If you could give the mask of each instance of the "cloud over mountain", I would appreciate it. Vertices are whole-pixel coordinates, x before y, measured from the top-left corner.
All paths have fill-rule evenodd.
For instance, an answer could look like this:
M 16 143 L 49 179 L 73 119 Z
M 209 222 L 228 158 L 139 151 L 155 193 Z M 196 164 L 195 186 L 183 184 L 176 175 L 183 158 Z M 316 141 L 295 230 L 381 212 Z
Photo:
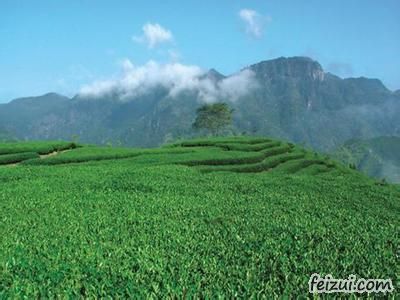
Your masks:
M 231 76 L 218 80 L 213 79 L 207 76 L 207 72 L 195 65 L 186 65 L 176 62 L 172 63 L 162 64 L 152 61 L 140 66 L 135 66 L 131 61 L 126 59 L 122 64 L 122 71 L 120 75 L 111 79 L 96 81 L 90 84 L 83 86 L 80 91 L 81 96 L 96 98 L 113 93 L 117 93 L 122 100 L 129 99 L 145 94 L 152 89 L 160 86 L 169 90 L 169 96 L 174 97 L 185 91 L 189 91 L 198 93 L 199 99 L 206 102 L 214 102 L 220 100 L 225 100 L 234 101 L 246 94 L 257 86 L 257 82 L 252 71 L 247 69 L 241 71 Z

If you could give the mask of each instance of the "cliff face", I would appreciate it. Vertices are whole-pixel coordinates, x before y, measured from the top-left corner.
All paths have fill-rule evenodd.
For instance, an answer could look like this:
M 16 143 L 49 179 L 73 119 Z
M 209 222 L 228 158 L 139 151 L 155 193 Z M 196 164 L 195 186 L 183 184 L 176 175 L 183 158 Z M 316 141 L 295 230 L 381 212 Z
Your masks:
M 250 66 L 249 69 L 253 70 L 257 74 L 257 78 L 261 80 L 269 81 L 274 80 L 294 79 L 307 80 L 307 79 L 319 81 L 323 81 L 325 73 L 319 63 L 309 58 L 305 57 L 296 57 L 286 58 L 282 57 L 274 60 L 264 61 Z

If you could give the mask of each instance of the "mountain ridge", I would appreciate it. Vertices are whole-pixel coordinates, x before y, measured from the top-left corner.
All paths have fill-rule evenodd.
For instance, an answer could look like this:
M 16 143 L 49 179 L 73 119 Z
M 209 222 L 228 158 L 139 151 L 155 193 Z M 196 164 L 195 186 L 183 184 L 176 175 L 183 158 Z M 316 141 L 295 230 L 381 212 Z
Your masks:
M 242 133 L 266 135 L 305 144 L 319 150 L 330 150 L 355 137 L 369 138 L 385 135 L 400 135 L 400 125 L 396 117 L 400 110 L 400 95 L 386 88 L 380 80 L 361 77 L 344 79 L 325 71 L 317 61 L 306 57 L 281 57 L 276 59 L 263 61 L 249 66 L 240 71 L 249 70 L 252 82 L 258 85 L 234 100 L 223 94 L 216 100 L 228 102 L 235 110 L 234 125 L 226 134 L 238 134 Z M 191 128 L 196 109 L 204 102 L 197 91 L 190 90 L 182 91 L 176 95 L 171 95 L 167 87 L 153 87 L 142 94 L 121 99 L 117 91 L 99 97 L 89 98 L 79 94 L 70 98 L 51 92 L 39 97 L 28 97 L 15 99 L 9 103 L 0 105 L 0 125 L 21 140 L 38 139 L 68 139 L 72 136 L 80 136 L 81 141 L 100 144 L 112 142 L 132 146 L 156 146 L 168 141 L 184 137 L 192 137 L 196 135 Z M 231 90 L 240 84 L 235 81 L 231 82 L 239 72 L 228 77 L 213 69 L 203 74 L 210 84 L 216 86 L 229 82 Z
M 281 57 L 271 60 L 265 60 L 251 65 L 247 68 L 256 72 L 257 73 L 262 73 L 267 76 L 276 75 L 283 77 L 301 77 L 305 75 L 310 77 L 314 79 L 323 80 L 324 76 L 324 72 L 321 65 L 316 61 L 308 57 L 298 56 L 293 57 Z
M 334 77 L 341 80 L 352 81 L 364 81 L 375 82 L 377 86 L 379 86 L 384 89 L 393 93 L 393 94 L 400 95 L 400 89 L 395 90 L 391 90 L 384 85 L 382 81 L 378 78 L 371 78 L 363 76 L 353 77 L 341 77 L 328 71 L 325 71 L 319 62 L 309 57 L 305 56 L 296 56 L 288 57 L 282 56 L 277 58 L 267 60 L 263 60 L 253 64 L 251 64 L 241 69 L 241 71 L 248 69 L 253 69 L 258 67 L 256 66 L 263 66 L 267 65 L 271 66 L 273 64 L 284 61 L 288 62 L 293 61 L 301 61 L 309 63 L 312 65 L 316 66 L 316 70 L 321 71 L 326 75 Z M 34 98 L 37 99 L 44 97 L 49 97 L 62 98 L 71 100 L 79 97 L 79 93 L 78 93 L 71 97 L 66 96 L 61 94 L 57 92 L 47 92 L 47 93 L 34 96 L 27 96 L 14 98 L 6 102 L 0 103 L 0 105 L 9 104 L 16 101 L 23 101 Z M 214 68 L 210 68 L 203 76 L 215 76 L 220 78 L 224 78 L 229 77 L 232 75 L 225 75 L 220 72 Z

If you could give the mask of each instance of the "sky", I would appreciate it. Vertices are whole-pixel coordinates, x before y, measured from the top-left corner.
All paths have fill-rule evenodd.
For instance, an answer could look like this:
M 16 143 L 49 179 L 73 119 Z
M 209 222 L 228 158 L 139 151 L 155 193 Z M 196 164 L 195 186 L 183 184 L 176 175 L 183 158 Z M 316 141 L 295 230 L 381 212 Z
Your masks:
M 386 86 L 393 90 L 400 89 L 400 0 L 343 0 L 327 1 L 251 0 L 241 1 L 227 0 L 145 1 L 113 0 L 0 0 L 0 102 L 6 102 L 19 97 L 40 95 L 51 92 L 72 96 L 96 82 L 106 83 L 124 70 L 135 67 L 141 70 L 156 65 L 152 70 L 167 72 L 163 65 L 190 66 L 189 71 L 213 68 L 226 75 L 232 74 L 253 63 L 282 56 L 308 56 L 320 62 L 325 70 L 343 77 L 357 77 L 362 76 L 381 79 Z

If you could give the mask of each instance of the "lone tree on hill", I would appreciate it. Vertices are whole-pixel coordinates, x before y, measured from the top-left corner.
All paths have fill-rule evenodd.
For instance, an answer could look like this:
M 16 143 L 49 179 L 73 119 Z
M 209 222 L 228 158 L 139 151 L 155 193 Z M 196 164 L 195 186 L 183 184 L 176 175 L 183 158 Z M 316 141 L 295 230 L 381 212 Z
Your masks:
M 204 129 L 211 133 L 211 134 L 215 136 L 219 134 L 222 129 L 226 127 L 232 123 L 232 115 L 234 110 L 229 107 L 226 103 L 215 103 L 213 104 L 206 104 L 197 109 L 196 114 L 197 114 L 195 122 L 193 124 L 193 128 L 198 129 Z

